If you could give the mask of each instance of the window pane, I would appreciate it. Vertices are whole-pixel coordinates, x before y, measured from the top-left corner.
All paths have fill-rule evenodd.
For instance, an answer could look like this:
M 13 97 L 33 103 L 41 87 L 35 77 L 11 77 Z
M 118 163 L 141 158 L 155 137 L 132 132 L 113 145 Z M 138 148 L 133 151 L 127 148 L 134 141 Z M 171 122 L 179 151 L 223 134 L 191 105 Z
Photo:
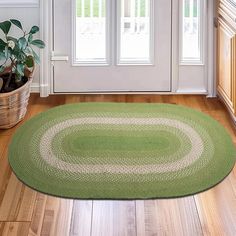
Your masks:
M 121 63 L 151 63 L 150 48 L 150 43 L 152 35 L 151 34 L 151 0 L 120 0 L 120 26 L 119 33 L 120 37 L 119 42 L 120 42 L 119 49 L 120 50 L 119 55 L 120 56 L 119 61 Z
M 202 29 L 200 28 L 201 24 L 200 25 L 201 21 L 200 15 L 201 16 L 200 0 L 183 0 L 183 19 L 182 46 L 183 50 L 182 55 L 182 60 L 189 60 L 200 61 L 201 57 L 201 39 L 200 41 L 201 33 Z
M 106 62 L 107 58 L 106 57 L 106 12 L 106 0 L 76 0 L 76 33 L 76 62 L 89 62 L 93 63 Z

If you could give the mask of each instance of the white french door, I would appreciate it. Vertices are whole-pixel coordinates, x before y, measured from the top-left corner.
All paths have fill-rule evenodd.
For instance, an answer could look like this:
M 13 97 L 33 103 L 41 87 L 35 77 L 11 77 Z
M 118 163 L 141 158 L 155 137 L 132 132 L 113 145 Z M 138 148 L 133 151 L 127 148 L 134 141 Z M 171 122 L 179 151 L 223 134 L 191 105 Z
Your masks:
M 53 54 L 52 58 L 54 65 L 54 93 L 101 92 L 140 92 L 163 91 L 170 91 L 171 87 L 171 0 L 62 0 L 58 1 L 54 1 L 54 37 Z

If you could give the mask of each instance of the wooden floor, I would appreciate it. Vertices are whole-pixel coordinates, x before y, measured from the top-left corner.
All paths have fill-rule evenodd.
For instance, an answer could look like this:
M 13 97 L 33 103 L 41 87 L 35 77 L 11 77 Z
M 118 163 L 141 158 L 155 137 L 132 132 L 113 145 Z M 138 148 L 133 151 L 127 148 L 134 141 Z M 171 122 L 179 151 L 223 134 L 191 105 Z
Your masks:
M 7 151 L 10 140 L 16 129 L 23 123 L 12 129 L 4 131 L 0 131 L 0 235 L 17 235 L 21 236 L 30 235 L 41 235 L 64 236 L 68 235 L 77 236 L 85 236 L 92 235 L 109 236 L 113 235 L 120 236 L 153 236 L 157 235 L 178 236 L 184 235 L 189 236 L 211 235 L 214 236 L 236 236 L 236 166 L 230 175 L 221 183 L 212 189 L 194 196 L 183 198 L 166 200 L 126 201 L 85 201 L 62 199 L 45 195 L 32 190 L 27 187 L 16 179 L 9 166 L 7 159 Z M 216 99 L 207 99 L 202 96 L 174 96 L 120 95 L 68 95 L 52 96 L 48 98 L 41 98 L 37 95 L 31 95 L 29 108 L 25 120 L 29 119 L 39 113 L 52 107 L 66 103 L 102 101 L 119 102 L 158 102 L 180 104 L 194 108 L 208 114 L 216 119 L 228 130 L 236 145 L 236 134 L 229 117 L 223 105 Z

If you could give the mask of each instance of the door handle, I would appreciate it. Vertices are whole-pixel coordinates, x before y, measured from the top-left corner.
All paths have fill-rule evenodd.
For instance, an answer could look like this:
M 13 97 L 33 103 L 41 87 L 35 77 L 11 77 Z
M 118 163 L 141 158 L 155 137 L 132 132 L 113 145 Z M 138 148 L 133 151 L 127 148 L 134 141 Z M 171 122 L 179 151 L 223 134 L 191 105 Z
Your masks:
M 65 55 L 55 55 L 53 51 L 52 53 L 51 57 L 51 61 L 69 61 L 69 56 Z

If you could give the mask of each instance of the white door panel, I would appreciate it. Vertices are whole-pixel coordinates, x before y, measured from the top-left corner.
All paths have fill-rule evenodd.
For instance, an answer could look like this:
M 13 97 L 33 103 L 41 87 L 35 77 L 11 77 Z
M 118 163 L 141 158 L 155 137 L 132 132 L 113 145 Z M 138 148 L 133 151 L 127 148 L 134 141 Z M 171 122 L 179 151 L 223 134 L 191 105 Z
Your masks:
M 91 51 L 88 49 L 83 51 L 83 48 L 76 46 L 77 42 L 83 44 L 84 35 L 78 37 L 78 26 L 75 22 L 82 22 L 81 9 L 79 13 L 75 11 L 75 1 L 69 0 L 62 0 L 58 1 L 54 1 L 54 64 L 54 92 L 58 93 L 97 92 L 110 92 L 114 91 L 118 92 L 159 91 L 170 91 L 171 77 L 171 0 L 143 0 L 150 3 L 149 14 L 146 8 L 139 12 L 136 8 L 140 7 L 140 0 L 107 0 L 105 22 L 107 22 L 106 28 L 105 45 L 101 45 L 104 40 L 104 34 L 100 39 L 94 40 L 94 45 L 91 44 Z M 99 30 L 99 24 L 102 29 L 104 26 L 103 20 L 105 14 L 99 18 L 95 8 L 88 13 L 93 15 L 93 30 Z M 124 7 L 127 11 L 132 9 L 132 4 L 136 3 L 135 10 L 124 17 Z M 82 19 L 86 21 L 90 20 L 88 16 Z M 80 27 L 82 33 L 87 31 Z M 91 38 L 89 38 L 87 47 L 91 42 Z M 96 34 L 92 30 L 91 35 Z M 89 55 L 85 59 L 87 51 Z M 137 44 L 134 48 L 132 44 Z M 142 36 L 143 31 L 146 35 Z M 105 54 L 101 52 L 105 50 Z M 89 14 L 85 12 L 82 14 Z M 125 34 L 121 35 L 123 31 Z

